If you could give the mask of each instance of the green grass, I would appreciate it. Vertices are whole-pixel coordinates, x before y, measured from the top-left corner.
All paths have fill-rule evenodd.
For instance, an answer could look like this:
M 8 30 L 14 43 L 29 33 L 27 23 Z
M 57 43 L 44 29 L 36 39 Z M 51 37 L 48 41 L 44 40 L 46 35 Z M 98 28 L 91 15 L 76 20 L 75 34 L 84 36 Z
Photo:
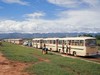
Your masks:
M 38 75 L 100 75 L 100 64 L 95 64 L 90 62 L 82 61 L 84 60 L 75 59 L 64 57 L 58 56 L 60 55 L 55 55 L 51 53 L 49 53 L 45 55 L 42 54 L 40 50 L 26 47 L 21 46 L 17 45 L 15 45 L 7 43 L 3 43 L 3 45 L 4 46 L 0 47 L 0 49 L 5 55 L 8 59 L 17 61 L 30 63 L 34 62 L 36 64 L 34 64 L 25 70 L 27 71 L 31 74 L 29 75 L 35 75 L 33 74 Z M 47 61 L 40 61 L 40 59 L 49 60 Z
M 55 65 L 57 64 L 51 63 L 41 62 L 41 63 L 34 65 L 30 68 L 28 70 L 32 73 L 30 74 L 34 74 L 34 73 L 38 75 L 74 75 L 70 73 L 69 73 L 64 69 L 59 66 Z
M 100 40 L 97 40 L 97 44 L 100 44 Z
M 0 49 L 3 53 L 8 59 L 22 62 L 37 62 L 38 60 L 39 59 L 33 56 L 34 51 L 35 50 L 30 48 L 19 46 L 20 45 L 16 45 L 8 43 L 3 43 L 3 44 L 2 48 L 1 46 Z

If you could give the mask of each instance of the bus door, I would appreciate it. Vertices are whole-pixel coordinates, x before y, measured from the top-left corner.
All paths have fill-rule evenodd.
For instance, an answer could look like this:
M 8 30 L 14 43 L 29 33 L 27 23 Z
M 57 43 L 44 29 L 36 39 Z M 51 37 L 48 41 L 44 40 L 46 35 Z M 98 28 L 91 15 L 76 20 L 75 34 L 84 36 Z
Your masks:
M 62 40 L 62 51 L 64 54 L 64 40 Z
M 36 40 L 36 48 L 38 48 L 38 40 Z
M 68 54 L 71 54 L 71 40 L 68 41 L 68 47 L 67 45 L 68 49 Z
M 42 40 L 40 40 L 40 49 L 42 49 Z
M 56 41 L 56 51 L 58 51 L 58 38 Z

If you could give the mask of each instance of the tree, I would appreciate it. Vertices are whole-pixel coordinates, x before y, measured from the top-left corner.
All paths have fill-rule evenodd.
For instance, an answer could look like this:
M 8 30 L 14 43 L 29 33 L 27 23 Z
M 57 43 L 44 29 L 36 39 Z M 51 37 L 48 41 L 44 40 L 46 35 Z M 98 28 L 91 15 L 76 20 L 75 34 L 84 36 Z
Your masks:
M 95 37 L 99 40 L 100 40 L 100 35 L 96 35 Z
M 78 36 L 82 37 L 81 36 L 93 37 L 91 34 L 83 34 Z

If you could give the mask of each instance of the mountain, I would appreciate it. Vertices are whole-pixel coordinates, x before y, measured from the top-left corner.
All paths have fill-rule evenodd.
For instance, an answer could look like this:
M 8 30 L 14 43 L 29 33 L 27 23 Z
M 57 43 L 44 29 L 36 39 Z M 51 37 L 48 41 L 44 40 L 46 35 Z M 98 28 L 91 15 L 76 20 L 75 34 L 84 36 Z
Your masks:
M 100 33 L 31 33 L 33 34 L 27 33 L 1 33 L 0 35 L 0 39 L 9 38 L 40 38 L 53 37 L 73 37 L 85 34 L 91 34 L 92 36 L 99 35 L 100 35 Z

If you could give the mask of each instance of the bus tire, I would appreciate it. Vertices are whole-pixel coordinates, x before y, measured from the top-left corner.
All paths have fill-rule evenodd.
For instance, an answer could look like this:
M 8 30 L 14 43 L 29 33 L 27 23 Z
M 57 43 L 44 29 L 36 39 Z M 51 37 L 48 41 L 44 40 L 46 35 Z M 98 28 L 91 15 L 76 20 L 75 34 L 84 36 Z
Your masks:
M 73 52 L 73 56 L 77 56 L 76 52 L 74 50 Z
M 52 48 L 50 48 L 50 51 L 52 51 Z
M 59 49 L 59 54 L 61 51 L 61 49 Z

